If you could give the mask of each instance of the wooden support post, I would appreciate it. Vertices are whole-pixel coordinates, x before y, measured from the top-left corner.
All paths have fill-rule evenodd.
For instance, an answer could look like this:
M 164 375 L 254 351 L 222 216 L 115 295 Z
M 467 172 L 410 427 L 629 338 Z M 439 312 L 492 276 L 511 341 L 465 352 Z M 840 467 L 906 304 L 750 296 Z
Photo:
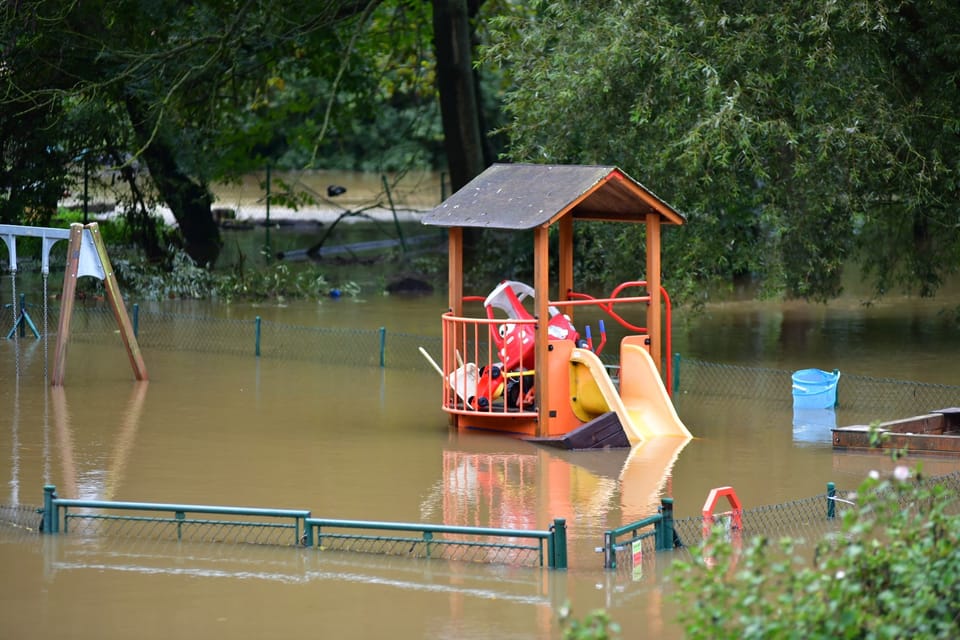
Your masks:
M 93 240 L 93 244 L 104 271 L 104 284 L 106 292 L 106 296 L 114 315 L 136 379 L 140 381 L 148 380 L 148 376 L 136 336 L 134 334 L 131 322 L 126 310 L 120 291 L 105 245 L 99 232 L 98 224 L 94 222 L 87 225 Z
M 574 260 L 573 249 L 573 215 L 569 213 L 559 220 L 559 232 L 558 255 L 559 269 L 558 278 L 559 288 L 557 295 L 557 300 L 566 300 L 569 292 L 573 289 L 573 264 Z M 566 307 L 561 310 L 574 319 L 574 307 Z
M 79 223 L 72 223 L 70 229 L 69 244 L 67 254 L 67 260 L 61 297 L 61 304 L 51 381 L 51 386 L 62 386 L 65 373 L 66 353 L 73 310 L 80 257 L 80 248 L 82 240 L 83 225 Z
M 549 287 L 549 227 L 543 226 L 534 228 L 534 272 L 535 312 L 537 319 L 535 343 L 535 373 L 536 379 L 535 388 L 538 417 L 535 436 L 543 437 L 549 434 L 550 409 L 548 359 Z
M 448 232 L 448 298 L 450 309 L 454 316 L 461 317 L 463 313 L 463 227 L 451 227 Z M 454 370 L 455 354 L 451 353 L 454 349 L 455 340 L 451 335 L 444 340 L 442 359 L 447 372 Z M 448 413 L 449 426 L 453 428 L 459 428 L 461 417 L 455 413 Z M 445 325 L 444 332 L 456 330 Z M 445 378 L 441 384 L 447 385 Z M 445 385 L 443 393 L 447 392 Z M 446 376 L 445 372 L 442 377 Z
M 647 291 L 650 297 L 650 301 L 647 311 L 647 322 L 648 336 L 650 340 L 650 354 L 658 370 L 662 373 L 661 352 L 662 321 L 661 304 L 661 258 L 660 254 L 661 246 L 661 224 L 660 215 L 654 212 L 646 215 L 646 269 Z

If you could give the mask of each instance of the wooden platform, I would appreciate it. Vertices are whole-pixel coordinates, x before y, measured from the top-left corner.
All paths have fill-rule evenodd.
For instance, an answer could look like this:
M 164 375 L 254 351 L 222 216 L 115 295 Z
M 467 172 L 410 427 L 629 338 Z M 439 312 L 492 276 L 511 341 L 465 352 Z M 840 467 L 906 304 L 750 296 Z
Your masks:
M 561 436 L 539 438 L 535 437 L 527 437 L 523 440 L 564 449 L 589 449 L 630 448 L 630 443 L 617 415 L 615 412 L 608 412 Z
M 881 451 L 889 449 L 906 448 L 909 453 L 943 453 L 960 455 L 960 408 L 948 408 L 933 411 L 928 414 L 877 424 L 877 428 L 888 434 L 879 447 L 875 449 L 870 446 L 870 425 L 854 425 L 832 429 L 833 448 L 837 450 L 875 450 Z

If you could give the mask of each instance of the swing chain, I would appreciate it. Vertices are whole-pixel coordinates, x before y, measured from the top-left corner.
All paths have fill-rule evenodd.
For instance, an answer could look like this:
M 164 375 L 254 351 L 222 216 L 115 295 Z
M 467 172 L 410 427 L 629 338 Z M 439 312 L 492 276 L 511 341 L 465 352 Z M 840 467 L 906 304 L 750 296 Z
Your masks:
M 13 336 L 14 340 L 15 364 L 15 370 L 18 381 L 21 373 L 20 368 L 19 339 L 18 333 L 16 327 L 18 317 L 17 310 L 17 293 L 16 289 L 17 277 L 17 272 L 16 265 L 11 265 L 12 299 L 12 303 L 11 308 L 14 326 Z

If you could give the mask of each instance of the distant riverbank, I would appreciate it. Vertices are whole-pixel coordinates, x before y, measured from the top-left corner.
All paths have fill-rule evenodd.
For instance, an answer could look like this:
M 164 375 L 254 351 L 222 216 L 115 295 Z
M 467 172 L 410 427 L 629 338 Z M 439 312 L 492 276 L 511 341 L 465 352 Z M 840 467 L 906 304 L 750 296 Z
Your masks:
M 308 222 L 331 223 L 347 211 L 355 214 L 344 218 L 343 222 L 358 222 L 366 219 L 393 220 L 394 214 L 401 221 L 414 221 L 442 201 L 441 175 L 435 172 L 408 173 L 401 177 L 371 173 L 340 171 L 273 172 L 270 179 L 271 205 L 267 212 L 267 181 L 265 172 L 250 174 L 237 183 L 217 184 L 212 187 L 215 199 L 212 209 L 218 219 L 231 218 L 241 222 L 263 223 L 269 218 L 271 222 Z M 122 183 L 103 179 L 101 185 L 92 185 L 88 192 L 88 210 L 94 219 L 118 215 L 116 203 L 127 198 L 117 186 Z M 289 191 L 308 196 L 314 203 L 295 208 L 276 204 Z M 82 190 L 77 190 L 61 202 L 61 206 L 79 210 L 83 208 Z M 158 205 L 156 213 L 172 226 L 176 221 L 168 207 Z

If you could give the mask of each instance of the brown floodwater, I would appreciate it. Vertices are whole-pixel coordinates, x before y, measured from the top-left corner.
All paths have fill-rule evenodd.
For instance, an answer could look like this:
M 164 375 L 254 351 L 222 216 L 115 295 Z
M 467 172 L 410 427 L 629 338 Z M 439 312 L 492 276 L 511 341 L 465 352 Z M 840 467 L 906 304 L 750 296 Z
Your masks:
M 48 536 L 0 525 L 0 559 L 6 576 L 0 585 L 0 638 L 268 638 L 302 635 L 348 638 L 560 638 L 559 610 L 569 601 L 577 617 L 603 606 L 622 627 L 624 637 L 680 637 L 668 580 L 673 553 L 649 554 L 639 571 L 605 571 L 597 551 L 605 530 L 653 513 L 662 495 L 674 498 L 677 518 L 698 514 L 710 488 L 732 484 L 747 508 L 819 495 L 829 481 L 851 488 L 871 469 L 890 465 L 882 456 L 834 453 L 827 442 L 796 440 L 790 398 L 744 400 L 742 391 L 677 395 L 677 411 L 696 438 L 678 451 L 559 451 L 500 436 L 448 430 L 440 405 L 440 379 L 424 366 L 364 368 L 311 361 L 144 349 L 150 382 L 135 383 L 119 340 L 71 343 L 64 387 L 50 390 L 43 381 L 43 345 L 27 337 L 15 359 L 13 341 L 0 340 L 0 475 L 5 480 L 0 505 L 40 505 L 44 483 L 56 484 L 60 497 L 305 509 L 320 517 L 546 529 L 555 517 L 568 520 L 570 569 L 564 571 L 285 548 Z M 691 359 L 785 370 L 815 367 L 862 375 L 960 385 L 955 361 L 960 349 L 957 326 L 940 312 L 959 300 L 949 295 L 935 302 L 901 299 L 867 308 L 850 298 L 827 307 L 747 302 L 711 306 L 704 315 L 676 314 L 674 350 Z M 171 310 L 242 319 L 260 316 L 289 325 L 376 329 L 438 337 L 443 296 L 398 299 L 372 294 L 364 298 L 273 306 L 177 305 Z M 925 458 L 927 472 L 945 473 L 959 468 L 956 459 Z M 862 418 L 845 415 L 840 407 L 837 422 Z

